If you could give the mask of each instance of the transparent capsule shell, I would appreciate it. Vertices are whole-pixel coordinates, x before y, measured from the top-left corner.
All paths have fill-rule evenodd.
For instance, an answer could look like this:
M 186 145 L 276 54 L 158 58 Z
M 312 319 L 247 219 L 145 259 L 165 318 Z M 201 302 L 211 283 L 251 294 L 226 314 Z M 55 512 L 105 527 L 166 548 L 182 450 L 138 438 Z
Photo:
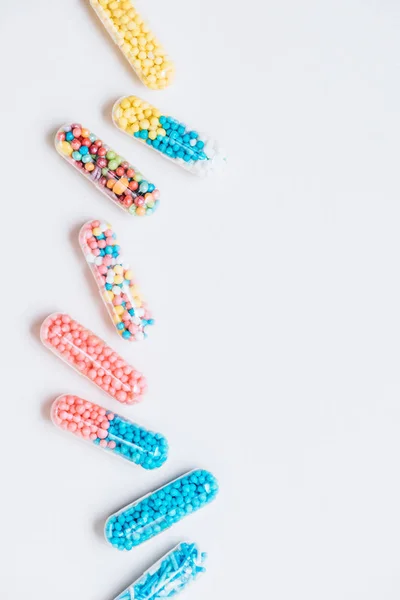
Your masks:
M 90 0 L 91 5 L 114 42 L 119 48 L 143 84 L 154 90 L 164 89 L 172 83 L 175 72 L 174 65 L 153 32 L 138 13 L 133 3 L 129 0 Z
M 166 438 L 161 433 L 155 433 L 144 428 L 113 412 L 80 397 L 73 395 L 64 394 L 60 396 L 53 402 L 51 410 L 51 417 L 54 424 L 59 428 L 69 432 L 75 436 L 128 461 L 149 470 L 161 467 L 167 459 L 168 453 L 168 444 Z
M 197 469 L 182 476 L 126 506 L 108 518 L 105 525 L 105 536 L 108 543 L 120 550 L 130 550 L 164 531 L 191 513 L 195 512 L 215 499 L 219 489 L 216 478 L 208 471 Z
M 112 110 L 112 118 L 115 126 L 124 133 L 146 145 L 187 170 L 196 175 L 203 177 L 220 170 L 224 167 L 226 160 L 226 153 L 216 140 L 189 127 L 175 118 L 161 111 L 147 102 L 135 96 L 126 96 L 117 100 Z
M 84 224 L 79 233 L 79 243 L 86 260 L 95 279 L 102 299 L 111 318 L 117 332 L 123 339 L 130 341 L 141 341 L 147 337 L 149 329 L 154 323 L 146 304 L 140 296 L 137 285 L 134 280 L 130 267 L 123 256 L 115 233 L 110 224 L 104 221 L 94 220 Z
M 98 336 L 65 313 L 53 313 L 43 321 L 40 332 L 40 338 L 45 347 L 49 349 L 57 356 L 76 371 L 87 378 L 109 396 L 124 404 L 134 404 L 140 402 L 147 388 L 147 384 L 143 375 L 132 366 L 127 363 L 114 349 L 109 346 Z
M 57 132 L 55 138 L 55 148 L 61 156 L 87 179 L 101 192 L 128 215 L 137 216 L 148 216 L 154 213 L 159 204 L 160 193 L 156 186 L 145 177 L 138 169 L 117 153 L 108 145 L 102 142 L 93 132 L 77 123 L 63 125 Z
M 126 589 L 113 600 L 160 600 L 166 598 L 171 598 L 184 590 L 193 582 L 206 572 L 205 563 L 207 558 L 207 554 L 203 552 L 201 553 L 197 544 L 193 543 L 182 542 L 151 566 L 148 570 Z

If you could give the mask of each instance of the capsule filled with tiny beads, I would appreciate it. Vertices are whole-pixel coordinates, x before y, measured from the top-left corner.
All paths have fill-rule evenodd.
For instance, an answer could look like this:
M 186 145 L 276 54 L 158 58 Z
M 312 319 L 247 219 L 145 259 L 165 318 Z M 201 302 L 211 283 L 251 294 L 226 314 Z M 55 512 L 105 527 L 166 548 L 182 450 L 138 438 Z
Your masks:
M 40 336 L 42 343 L 57 356 L 76 371 L 91 381 L 108 395 L 124 404 L 134 404 L 140 402 L 147 388 L 146 379 L 142 374 L 124 360 L 117 352 L 91 331 L 65 313 L 54 313 L 47 317 L 41 325 Z
M 171 482 L 154 492 L 147 495 L 123 508 L 108 518 L 105 525 L 105 537 L 110 544 L 120 550 L 130 550 L 157 535 L 192 513 L 200 509 L 214 500 L 218 492 L 218 484 L 216 479 L 210 472 L 203 470 L 194 470 Z
M 131 137 L 147 145 L 192 173 L 201 176 L 205 176 L 223 167 L 226 161 L 226 156 L 225 152 L 217 141 L 211 137 L 201 133 L 181 122 L 174 117 L 162 112 L 147 102 L 135 96 L 126 96 L 116 101 L 112 113 L 113 121 L 117 128 Z
M 130 341 L 140 341 L 147 337 L 150 326 L 154 323 L 146 304 L 141 297 L 129 266 L 124 259 L 115 233 L 110 224 L 97 220 L 86 223 L 81 229 L 79 236 L 79 241 L 82 251 L 96 281 L 103 301 L 119 335 L 124 339 Z
M 137 169 L 96 136 L 93 132 L 77 123 L 65 124 L 59 129 L 55 137 L 55 147 L 59 154 L 78 171 L 94 184 L 94 186 L 128 214 L 136 216 L 147 216 L 153 214 L 159 203 L 160 193 L 155 184 L 150 181 Z
M 190 584 L 206 572 L 206 569 L 204 565 L 207 558 L 207 554 L 203 552 L 201 553 L 197 544 L 182 542 L 164 556 L 151 567 L 140 577 L 125 590 L 114 599 L 117 600 L 160 600 L 164 598 L 171 598 L 187 588 Z
M 52 406 L 51 413 L 52 421 L 56 426 L 113 454 L 121 457 L 148 470 L 159 468 L 166 461 L 168 454 L 168 444 L 166 439 L 162 434 L 149 431 L 117 414 L 91 402 L 74 395 L 62 395 L 55 400 Z
M 119 48 L 140 79 L 148 88 L 156 90 L 164 89 L 171 84 L 175 71 L 174 66 L 164 49 L 154 34 L 140 16 L 131 0 L 90 0 L 90 3 L 114 42 Z

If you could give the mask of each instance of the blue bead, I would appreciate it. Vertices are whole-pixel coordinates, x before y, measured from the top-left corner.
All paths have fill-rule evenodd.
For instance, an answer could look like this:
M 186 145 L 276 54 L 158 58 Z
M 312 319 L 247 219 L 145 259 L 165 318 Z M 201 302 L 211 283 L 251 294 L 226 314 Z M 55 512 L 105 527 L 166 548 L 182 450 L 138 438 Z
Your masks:
M 198 142 L 197 140 L 196 147 L 197 148 L 200 150 L 204 147 L 204 142 L 200 140 Z
M 180 135 L 183 135 L 185 132 L 185 126 L 181 124 L 178 128 L 178 131 Z
M 164 125 L 166 121 L 166 117 L 164 116 L 160 116 L 159 119 L 160 124 L 163 125 Z
M 65 136 L 66 141 L 72 141 L 74 138 L 74 136 L 72 132 L 67 132 Z
M 140 137 L 140 132 L 138 131 L 133 133 L 134 137 Z
M 122 330 L 126 327 L 125 326 L 122 322 L 117 324 L 117 328 L 118 330 Z M 111 287 L 112 289 L 112 286 Z
M 89 150 L 87 146 L 82 145 L 79 149 L 80 152 L 82 156 L 83 156 L 89 153 Z
M 131 337 L 131 333 L 127 330 L 122 333 L 122 337 L 125 339 L 129 339 Z
M 106 246 L 105 251 L 106 254 L 111 254 L 113 253 L 113 249 L 112 246 Z
M 148 189 L 149 194 L 150 193 L 154 191 L 155 187 L 153 183 L 152 185 L 150 182 Z
M 199 137 L 198 136 L 199 134 L 195 131 L 191 131 L 189 134 L 191 139 L 195 139 Z

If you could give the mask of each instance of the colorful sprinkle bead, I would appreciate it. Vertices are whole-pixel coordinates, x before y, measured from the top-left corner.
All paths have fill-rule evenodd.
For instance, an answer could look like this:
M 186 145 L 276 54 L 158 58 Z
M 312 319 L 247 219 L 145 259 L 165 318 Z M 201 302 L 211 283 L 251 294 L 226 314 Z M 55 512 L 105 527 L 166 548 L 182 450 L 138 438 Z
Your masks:
M 107 541 L 119 550 L 129 550 L 152 538 L 163 531 L 169 528 L 175 523 L 209 503 L 215 498 L 218 492 L 218 482 L 210 472 L 203 470 L 195 470 L 175 480 L 156 491 L 130 504 L 108 518 L 105 527 L 105 536 Z
M 64 126 L 59 129 L 55 138 L 55 146 L 60 155 L 70 164 L 89 179 L 95 186 L 118 206 L 131 215 L 140 216 L 151 215 L 156 209 L 159 203 L 160 193 L 156 186 L 144 177 L 142 173 L 100 140 L 97 136 L 79 124 L 73 123 Z
M 74 395 L 62 395 L 53 402 L 51 413 L 52 419 L 55 425 L 93 444 L 142 467 L 149 470 L 161 467 L 167 459 L 168 453 L 168 446 L 166 438 L 162 434 L 152 432 L 100 406 Z
M 91 5 L 102 22 L 114 42 L 120 49 L 140 79 L 148 88 L 156 90 L 164 89 L 172 82 L 175 70 L 173 64 L 160 43 L 138 13 L 133 3 L 129 0 L 90 0 Z
M 66 314 L 56 313 L 46 318 L 41 327 L 40 335 L 42 343 L 61 359 L 87 378 L 109 395 L 124 404 L 132 404 L 140 402 L 147 386 L 144 376 L 130 365 L 100 338 Z
M 138 579 L 114 600 L 160 600 L 164 598 L 171 598 L 187 588 L 188 585 L 207 571 L 204 565 L 207 558 L 207 553 L 201 553 L 197 545 L 193 543 L 180 543 L 156 563 Z
M 143 340 L 147 335 L 149 328 L 154 322 L 138 291 L 137 286 L 134 281 L 132 272 L 122 256 L 119 244 L 110 224 L 96 220 L 86 223 L 82 228 L 79 235 L 79 241 L 83 252 L 98 285 L 103 300 L 119 335 L 124 339 L 130 341 L 136 341 Z
M 114 123 L 120 130 L 132 137 L 146 144 L 191 172 L 200 176 L 204 176 L 220 168 L 225 164 L 226 154 L 217 141 L 190 128 L 173 117 L 165 115 L 155 107 L 135 96 L 129 96 L 119 99 L 114 105 L 112 115 Z

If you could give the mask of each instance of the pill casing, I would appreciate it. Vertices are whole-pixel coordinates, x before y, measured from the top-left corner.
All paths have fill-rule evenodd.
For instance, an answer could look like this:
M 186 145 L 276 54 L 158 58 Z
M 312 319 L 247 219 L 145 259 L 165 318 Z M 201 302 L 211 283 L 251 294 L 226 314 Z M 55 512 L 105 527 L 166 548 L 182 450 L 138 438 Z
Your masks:
M 168 444 L 166 438 L 161 433 L 155 433 L 135 424 L 121 416 L 100 406 L 74 395 L 62 395 L 54 401 L 51 411 L 51 417 L 54 424 L 61 429 L 68 431 L 76 436 L 146 469 L 151 470 L 161 467 L 167 459 L 168 453 Z
M 140 216 L 151 215 L 158 207 L 160 195 L 159 190 L 135 167 L 129 163 L 88 129 L 77 123 L 65 124 L 58 130 L 55 137 L 55 147 L 59 154 L 70 164 L 94 184 L 96 188 L 104 194 L 118 206 L 130 215 Z
M 216 479 L 210 472 L 198 469 L 190 472 L 171 482 L 159 489 L 130 504 L 108 518 L 105 525 L 105 537 L 110 544 L 120 550 L 129 550 L 154 537 L 188 515 L 208 504 L 215 498 L 218 492 L 218 484 Z
M 129 0 L 90 0 L 90 3 L 114 42 L 120 49 L 139 78 L 148 88 L 156 90 L 164 89 L 171 84 L 175 70 L 174 66 L 156 37 L 138 13 L 133 3 Z
M 130 341 L 140 341 L 147 337 L 150 326 L 154 323 L 147 306 L 140 296 L 137 285 L 134 281 L 132 271 L 122 256 L 116 235 L 110 224 L 96 219 L 85 224 L 81 229 L 79 235 L 79 241 L 82 251 L 96 281 L 103 301 L 118 333 L 124 339 Z
M 54 313 L 46 318 L 42 324 L 40 332 L 40 337 L 43 344 L 66 363 L 90 380 L 107 394 L 123 404 L 132 404 L 140 402 L 147 387 L 146 380 L 142 374 L 130 365 L 98 336 L 65 313 Z
M 188 585 L 194 581 L 206 571 L 204 564 L 207 558 L 207 553 L 201 553 L 197 544 L 182 542 L 169 552 L 152 566 L 140 577 L 114 600 L 160 600 L 163 598 L 171 598 L 187 588 Z
M 196 130 L 188 127 L 177 119 L 162 112 L 147 102 L 135 96 L 125 96 L 115 102 L 112 112 L 113 121 L 118 129 L 141 142 L 147 145 L 192 173 L 201 176 L 205 176 L 223 167 L 226 161 L 226 154 L 218 142 L 209 136 L 200 133 Z

